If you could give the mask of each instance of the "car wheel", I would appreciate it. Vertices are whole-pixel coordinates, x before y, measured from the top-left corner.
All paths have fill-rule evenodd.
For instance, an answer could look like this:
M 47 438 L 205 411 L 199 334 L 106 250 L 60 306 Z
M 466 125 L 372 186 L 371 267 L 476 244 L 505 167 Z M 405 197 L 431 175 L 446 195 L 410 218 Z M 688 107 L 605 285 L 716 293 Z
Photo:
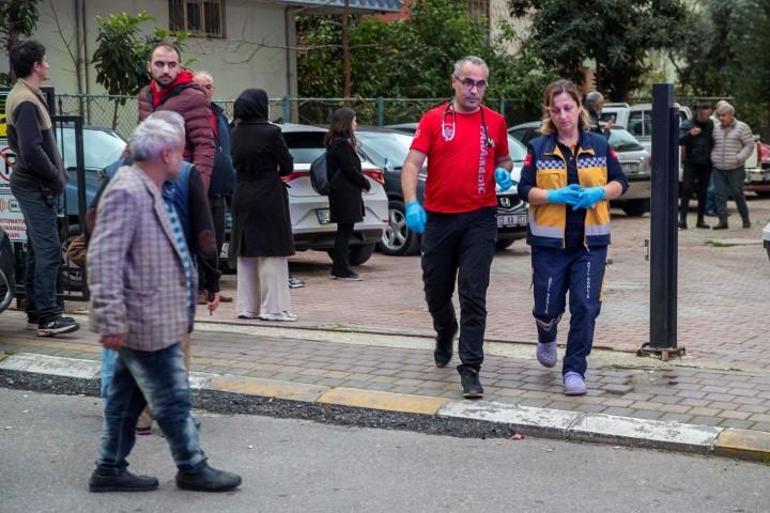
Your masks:
M 627 216 L 632 217 L 639 217 L 650 211 L 650 199 L 640 199 L 638 200 L 630 200 L 625 202 L 621 204 L 621 208 Z
M 351 246 L 349 250 L 349 264 L 352 266 L 357 266 L 367 262 L 375 250 L 376 244 L 372 242 L 371 244 L 363 245 Z M 328 249 L 327 253 L 333 260 L 333 249 Z
M 496 249 L 499 251 L 504 250 L 508 248 L 513 245 L 517 238 L 509 237 L 498 237 L 496 244 Z
M 381 242 L 377 244 L 378 250 L 384 254 L 393 256 L 412 255 L 417 253 L 419 249 L 419 235 L 408 229 L 406 225 L 405 211 L 403 202 L 397 200 L 393 200 L 389 202 L 388 225 L 383 233 Z

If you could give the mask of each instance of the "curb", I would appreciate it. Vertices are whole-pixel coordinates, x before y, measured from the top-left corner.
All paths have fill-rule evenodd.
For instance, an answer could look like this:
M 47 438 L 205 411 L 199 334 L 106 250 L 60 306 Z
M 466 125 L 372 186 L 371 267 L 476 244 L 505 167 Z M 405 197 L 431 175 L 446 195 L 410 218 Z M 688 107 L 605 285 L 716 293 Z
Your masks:
M 719 456 L 770 463 L 770 433 L 755 431 L 597 414 L 593 414 L 488 401 L 466 401 L 381 391 L 305 384 L 242 376 L 192 372 L 189 377 L 192 390 L 230 395 L 235 403 L 240 396 L 322 407 L 338 407 L 361 411 L 376 411 L 444 421 L 462 421 L 476 431 L 465 436 L 506 436 L 512 432 L 539 437 L 592 442 Z M 101 366 L 99 361 L 20 353 L 0 360 L 0 373 L 56 377 L 82 383 L 93 383 L 99 380 Z M 318 419 L 328 422 L 327 418 Z

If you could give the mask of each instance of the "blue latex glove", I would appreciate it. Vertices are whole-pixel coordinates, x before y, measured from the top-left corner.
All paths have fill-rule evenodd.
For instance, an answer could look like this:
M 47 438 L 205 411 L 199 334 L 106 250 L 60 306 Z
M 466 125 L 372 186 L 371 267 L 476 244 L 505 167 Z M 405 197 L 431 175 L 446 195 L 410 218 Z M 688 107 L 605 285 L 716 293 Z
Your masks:
M 507 169 L 500 167 L 496 167 L 494 174 L 494 178 L 496 182 L 500 187 L 502 191 L 508 190 L 513 184 L 510 173 Z
M 427 218 L 426 212 L 417 200 L 412 200 L 405 204 L 406 224 L 409 230 L 419 233 L 423 233 L 424 231 Z
M 590 209 L 594 207 L 597 202 L 606 198 L 606 192 L 604 187 L 599 186 L 595 187 L 591 187 L 583 190 L 577 203 L 573 204 L 573 211 L 581 208 Z
M 575 205 L 581 197 L 582 187 L 578 184 L 570 184 L 568 186 L 556 189 L 550 189 L 547 191 L 546 198 L 549 203 L 564 204 Z

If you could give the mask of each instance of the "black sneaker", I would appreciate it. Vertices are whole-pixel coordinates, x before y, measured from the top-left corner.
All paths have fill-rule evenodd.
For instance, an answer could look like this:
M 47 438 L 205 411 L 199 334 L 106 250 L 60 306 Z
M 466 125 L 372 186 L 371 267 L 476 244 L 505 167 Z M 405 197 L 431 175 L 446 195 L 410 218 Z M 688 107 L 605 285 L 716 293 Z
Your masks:
M 219 492 L 228 491 L 238 487 L 241 483 L 241 477 L 236 474 L 215 469 L 204 463 L 203 467 L 199 470 L 194 472 L 186 472 L 178 471 L 176 478 L 176 484 L 180 489 L 210 492 Z
M 456 320 L 455 320 L 449 336 L 442 336 L 437 334 L 435 338 L 434 361 L 437 368 L 445 368 L 451 360 L 453 349 L 453 342 L 458 330 L 458 326 Z
M 108 492 L 135 492 L 156 490 L 160 484 L 155 477 L 141 475 L 139 476 L 132 474 L 124 468 L 112 471 L 94 470 L 89 481 L 89 491 L 93 493 Z
M 353 272 L 349 273 L 351 274 L 341 275 L 340 276 L 332 274 L 332 279 L 334 279 L 344 281 L 362 281 L 362 279 L 357 273 Z
M 465 367 L 463 366 L 458 368 L 461 380 L 461 384 L 463 391 L 463 396 L 467 399 L 477 399 L 482 398 L 484 392 L 479 377 L 479 371 L 470 367 Z
M 45 322 L 41 322 L 38 326 L 37 331 L 38 336 L 44 337 L 53 336 L 60 334 L 70 333 L 78 330 L 80 327 L 79 323 L 73 319 L 68 317 L 60 317 Z

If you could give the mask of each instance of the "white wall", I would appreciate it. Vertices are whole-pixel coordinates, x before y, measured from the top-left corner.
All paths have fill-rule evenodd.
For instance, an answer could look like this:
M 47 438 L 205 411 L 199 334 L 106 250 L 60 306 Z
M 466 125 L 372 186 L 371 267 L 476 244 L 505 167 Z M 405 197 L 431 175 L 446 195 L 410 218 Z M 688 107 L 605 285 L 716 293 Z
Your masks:
M 225 0 L 225 39 L 190 38 L 185 44 L 183 61 L 195 60 L 189 67 L 208 70 L 215 78 L 218 98 L 233 98 L 246 88 L 253 87 L 265 88 L 270 96 L 283 96 L 296 89 L 296 76 L 287 76 L 288 63 L 287 52 L 285 7 L 267 2 L 244 0 Z M 51 67 L 50 82 L 61 93 L 76 93 L 78 89 L 74 63 L 67 49 L 69 45 L 75 54 L 75 17 L 73 0 L 52 0 L 56 15 L 47 0 L 39 4 L 40 20 L 34 37 L 46 46 Z M 143 28 L 149 33 L 156 25 L 168 29 L 168 3 L 164 0 L 86 0 L 88 60 L 96 49 L 97 16 L 105 17 L 111 13 L 128 12 L 134 14 L 143 9 L 155 18 L 155 22 L 147 22 Z M 94 94 L 104 94 L 104 89 L 96 83 L 96 72 L 91 66 L 88 90 Z M 0 59 L 0 71 L 8 71 L 7 59 Z M 58 33 L 55 17 L 59 22 L 63 36 Z M 83 93 L 87 86 L 83 83 Z M 294 82 L 290 89 L 289 81 Z

